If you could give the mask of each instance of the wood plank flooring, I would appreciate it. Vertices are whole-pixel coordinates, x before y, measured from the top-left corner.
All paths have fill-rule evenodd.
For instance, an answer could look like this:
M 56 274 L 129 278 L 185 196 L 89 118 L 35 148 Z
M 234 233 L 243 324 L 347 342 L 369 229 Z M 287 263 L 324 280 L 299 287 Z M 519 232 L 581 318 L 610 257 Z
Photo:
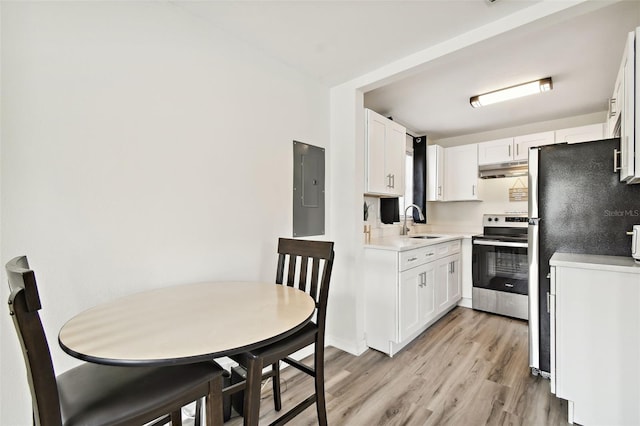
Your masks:
M 528 366 L 528 338 L 526 322 L 458 307 L 453 310 L 393 358 L 371 349 L 357 357 L 328 346 L 325 353 L 327 412 L 330 425 L 545 425 L 567 425 L 567 403 L 549 392 L 549 381 L 532 375 Z M 290 367 L 282 371 L 283 412 L 312 392 L 312 379 Z M 269 384 L 264 386 L 261 410 L 261 424 L 267 424 L 279 415 L 274 411 Z M 291 425 L 317 425 L 314 405 L 292 421 Z M 233 426 L 242 424 L 242 417 L 233 417 L 227 424 Z

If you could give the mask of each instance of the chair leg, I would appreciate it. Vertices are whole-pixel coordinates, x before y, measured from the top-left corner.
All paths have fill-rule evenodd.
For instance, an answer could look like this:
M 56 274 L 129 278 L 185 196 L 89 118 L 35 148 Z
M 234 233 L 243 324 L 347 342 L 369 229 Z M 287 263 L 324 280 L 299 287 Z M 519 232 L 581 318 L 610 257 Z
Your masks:
M 319 426 L 326 426 L 327 423 L 326 405 L 324 383 L 324 348 L 322 344 L 316 344 L 314 356 L 315 381 L 316 403 Z
M 199 398 L 196 402 L 194 418 L 194 426 L 201 426 L 202 414 L 202 398 Z
M 221 374 L 209 382 L 209 390 L 205 400 L 205 405 L 207 426 L 222 426 L 224 422 L 223 413 L 223 407 L 222 390 L 223 384 Z
M 171 412 L 170 416 L 171 420 L 171 425 L 174 426 L 181 426 L 182 424 L 181 409 L 178 409 L 178 410 Z
M 280 373 L 280 369 L 279 368 L 280 362 L 278 361 L 272 365 L 273 374 L 272 379 L 273 391 L 274 407 L 276 411 L 280 411 L 282 406 L 281 401 Z
M 248 358 L 246 367 L 247 369 L 246 385 L 244 397 L 244 405 L 243 409 L 244 419 L 244 426 L 258 426 L 260 408 L 261 386 L 263 364 L 261 358 Z

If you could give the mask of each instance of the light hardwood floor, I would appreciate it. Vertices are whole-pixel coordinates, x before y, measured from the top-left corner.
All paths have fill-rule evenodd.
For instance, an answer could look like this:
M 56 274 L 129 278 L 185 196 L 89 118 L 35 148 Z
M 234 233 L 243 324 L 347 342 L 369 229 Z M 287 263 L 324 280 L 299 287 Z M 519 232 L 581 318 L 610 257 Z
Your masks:
M 357 357 L 328 346 L 325 354 L 327 411 L 330 425 L 539 425 L 567 425 L 567 404 L 550 393 L 548 380 L 530 375 L 528 364 L 527 322 L 457 307 L 393 358 L 371 349 Z M 308 395 L 312 389 L 312 379 L 291 368 L 283 370 L 283 412 Z M 267 424 L 279 414 L 274 412 L 269 383 L 264 386 L 261 408 L 261 423 Z M 291 422 L 292 425 L 317 425 L 315 404 Z M 226 424 L 234 426 L 242 424 L 242 418 L 234 417 Z

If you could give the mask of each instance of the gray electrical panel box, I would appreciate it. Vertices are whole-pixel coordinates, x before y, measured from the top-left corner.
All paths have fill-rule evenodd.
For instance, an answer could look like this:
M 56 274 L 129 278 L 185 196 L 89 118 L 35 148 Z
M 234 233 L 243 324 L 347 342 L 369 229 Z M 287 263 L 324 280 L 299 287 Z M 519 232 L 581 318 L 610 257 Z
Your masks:
M 293 159 L 294 163 L 293 184 L 293 237 L 299 237 L 325 234 L 325 149 L 293 140 Z

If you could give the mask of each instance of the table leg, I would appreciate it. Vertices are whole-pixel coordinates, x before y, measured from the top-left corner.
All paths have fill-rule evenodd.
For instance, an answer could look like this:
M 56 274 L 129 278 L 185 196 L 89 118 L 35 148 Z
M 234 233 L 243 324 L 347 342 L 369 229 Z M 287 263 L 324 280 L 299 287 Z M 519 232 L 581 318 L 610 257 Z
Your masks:
M 247 367 L 247 373 L 244 403 L 244 426 L 257 426 L 259 421 L 262 372 L 263 367 L 261 358 L 248 358 Z

